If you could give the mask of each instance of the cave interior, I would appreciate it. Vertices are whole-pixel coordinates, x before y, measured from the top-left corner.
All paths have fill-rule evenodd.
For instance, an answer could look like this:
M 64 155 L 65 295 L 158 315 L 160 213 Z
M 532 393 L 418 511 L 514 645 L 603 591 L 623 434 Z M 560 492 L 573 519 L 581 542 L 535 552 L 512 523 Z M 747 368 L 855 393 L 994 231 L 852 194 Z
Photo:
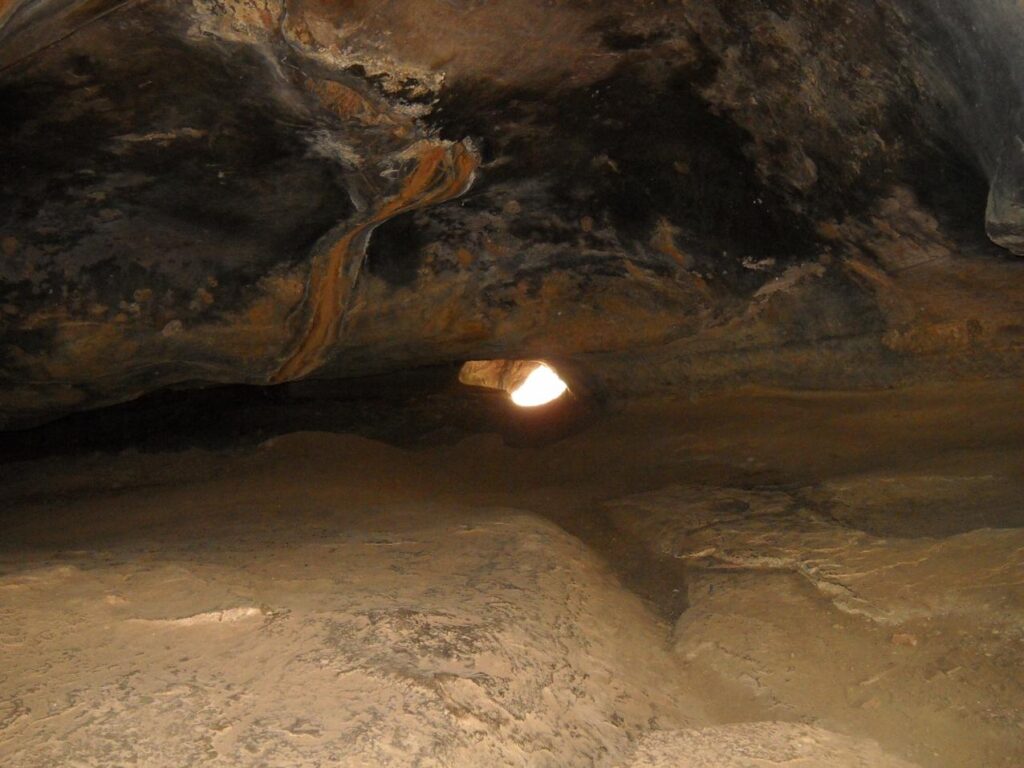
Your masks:
M 0 0 L 0 765 L 7 767 L 475 768 L 1021 768 L 1024 746 L 1024 4 L 1006 0 Z

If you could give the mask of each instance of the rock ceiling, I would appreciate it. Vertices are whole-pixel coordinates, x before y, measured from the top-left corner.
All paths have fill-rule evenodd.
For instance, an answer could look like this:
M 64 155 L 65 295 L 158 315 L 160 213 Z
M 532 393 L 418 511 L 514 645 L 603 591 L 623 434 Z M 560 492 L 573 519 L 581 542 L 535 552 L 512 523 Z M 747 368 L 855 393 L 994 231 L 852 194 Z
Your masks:
M 0 0 L 0 426 L 15 426 L 189 382 L 277 383 L 493 357 L 550 359 L 611 392 L 726 386 L 744 382 L 823 387 L 886 385 L 920 378 L 1017 375 L 1022 371 L 1024 256 L 1024 9 L 1012 0 L 860 0 L 697 0 L 678 2 L 558 0 L 128 0 Z

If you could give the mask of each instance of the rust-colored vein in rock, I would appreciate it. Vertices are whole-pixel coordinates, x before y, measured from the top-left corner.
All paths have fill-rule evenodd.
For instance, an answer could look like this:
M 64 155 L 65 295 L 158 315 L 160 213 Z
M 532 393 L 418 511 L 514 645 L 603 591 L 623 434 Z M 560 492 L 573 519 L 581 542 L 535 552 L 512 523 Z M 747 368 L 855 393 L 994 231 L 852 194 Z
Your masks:
M 462 194 L 469 188 L 479 161 L 475 152 L 463 143 L 446 144 L 424 141 L 410 148 L 416 155 L 416 166 L 410 175 L 406 177 L 398 194 L 387 199 L 366 218 L 326 251 L 317 255 L 312 266 L 306 298 L 309 308 L 306 326 L 285 361 L 269 380 L 273 383 L 289 381 L 306 375 L 321 365 L 327 351 L 339 338 L 348 299 L 364 260 L 368 236 L 375 227 L 402 213 L 448 201 Z

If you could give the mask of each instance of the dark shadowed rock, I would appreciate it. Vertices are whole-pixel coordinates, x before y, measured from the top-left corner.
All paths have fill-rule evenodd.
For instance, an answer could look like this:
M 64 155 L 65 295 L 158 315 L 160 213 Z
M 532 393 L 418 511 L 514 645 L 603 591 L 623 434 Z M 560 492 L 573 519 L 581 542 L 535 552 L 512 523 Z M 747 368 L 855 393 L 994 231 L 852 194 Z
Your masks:
M 1024 139 L 1019 134 L 1011 137 L 1000 159 L 990 190 L 986 215 L 986 230 L 993 241 L 1017 255 L 1024 256 Z
M 994 0 L 955 5 L 888 0 L 862 7 L 840 2 L 546 3 L 532 0 L 333 2 L 271 0 L 117 3 L 89 0 L 21 0 L 0 4 L 0 165 L 0 424 L 15 427 L 172 386 L 208 383 L 273 384 L 307 377 L 334 378 L 473 359 L 563 359 L 609 392 L 730 386 L 741 380 L 804 386 L 874 386 L 939 377 L 1019 374 L 1021 269 L 985 238 L 1019 252 L 1021 164 L 1012 117 L 1020 102 L 1021 54 L 1008 30 L 1022 21 L 1019 6 Z

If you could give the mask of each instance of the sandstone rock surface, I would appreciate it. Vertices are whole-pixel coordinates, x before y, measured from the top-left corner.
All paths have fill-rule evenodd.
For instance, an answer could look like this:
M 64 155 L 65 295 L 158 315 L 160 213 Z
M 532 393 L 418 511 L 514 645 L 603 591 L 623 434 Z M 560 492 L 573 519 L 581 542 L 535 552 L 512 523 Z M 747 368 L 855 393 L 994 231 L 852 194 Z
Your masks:
M 315 766 L 586 766 L 619 764 L 641 734 L 652 728 L 685 728 L 695 710 L 690 695 L 671 684 L 671 663 L 658 629 L 635 598 L 620 589 L 578 541 L 531 514 L 509 510 L 444 510 L 425 506 L 351 517 L 356 524 L 300 542 L 273 543 L 258 537 L 178 557 L 89 553 L 68 564 L 4 573 L 0 580 L 5 662 L 0 677 L 5 703 L 0 711 L 0 762 L 12 768 L 129 765 Z
M 824 766 L 831 768 L 915 768 L 911 763 L 886 754 L 875 744 L 829 732 L 820 728 L 792 723 L 764 722 L 721 726 L 682 732 L 653 734 L 645 736 L 629 768 L 818 768 Z

